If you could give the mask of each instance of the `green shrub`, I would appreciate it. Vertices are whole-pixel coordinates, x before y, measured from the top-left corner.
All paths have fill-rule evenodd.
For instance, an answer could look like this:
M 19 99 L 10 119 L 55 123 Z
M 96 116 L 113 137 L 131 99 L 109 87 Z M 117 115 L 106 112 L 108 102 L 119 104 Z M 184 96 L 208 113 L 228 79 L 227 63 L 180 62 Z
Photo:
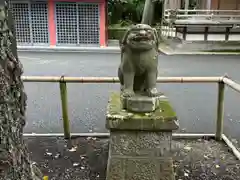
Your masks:
M 108 0 L 108 23 L 110 26 L 118 24 L 120 28 L 121 27 L 125 27 L 129 25 L 130 24 L 140 23 L 142 18 L 143 11 L 145 2 L 145 0 Z M 159 1 L 155 3 L 155 9 L 154 20 L 153 24 L 159 23 L 161 20 L 162 6 L 162 2 Z
M 109 27 L 108 30 L 108 39 L 114 39 L 118 40 L 122 39 L 122 38 L 124 34 L 128 28 L 129 27 L 120 27 L 116 25 L 115 26 Z M 155 27 L 157 30 L 159 34 L 159 39 L 160 37 L 160 28 L 156 27 Z

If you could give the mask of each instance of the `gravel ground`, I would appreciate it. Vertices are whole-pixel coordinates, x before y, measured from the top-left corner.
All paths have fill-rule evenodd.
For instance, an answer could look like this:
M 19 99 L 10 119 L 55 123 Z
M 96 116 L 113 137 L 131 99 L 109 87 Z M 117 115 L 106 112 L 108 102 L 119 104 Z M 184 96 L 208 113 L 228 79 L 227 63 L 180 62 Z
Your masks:
M 75 138 L 68 142 L 62 138 L 51 137 L 25 137 L 25 141 L 31 153 L 33 159 L 40 167 L 44 174 L 49 176 L 49 180 L 105 180 L 108 152 L 108 139 L 88 138 Z M 195 141 L 183 140 L 174 140 L 172 144 L 172 149 L 174 157 L 174 166 L 176 174 L 176 180 L 240 180 L 240 163 L 230 152 L 227 146 L 222 143 L 218 143 L 213 140 L 200 139 Z
M 228 147 L 223 143 L 219 143 L 214 140 L 208 140 L 200 139 L 196 141 L 182 140 L 178 141 L 174 141 L 173 146 L 173 151 L 175 163 L 174 165 L 176 174 L 177 176 L 176 180 L 240 180 L 240 162 L 232 154 Z

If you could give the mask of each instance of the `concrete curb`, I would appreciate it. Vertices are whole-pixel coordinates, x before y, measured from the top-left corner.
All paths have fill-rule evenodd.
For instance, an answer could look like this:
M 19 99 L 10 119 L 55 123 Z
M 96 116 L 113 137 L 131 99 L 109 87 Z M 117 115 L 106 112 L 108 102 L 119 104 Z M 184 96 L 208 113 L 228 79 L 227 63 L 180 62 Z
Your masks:
M 159 47 L 159 51 L 166 55 L 174 55 L 172 50 L 166 46 L 164 45 L 160 45 Z
M 173 55 L 240 55 L 240 52 L 202 52 L 201 51 L 193 52 L 195 51 L 191 52 L 178 52 L 174 51 L 170 48 L 167 46 L 161 46 L 160 45 L 159 50 L 162 52 L 166 55 L 170 55 L 168 56 Z
M 72 52 L 91 53 L 111 53 L 115 54 L 116 53 L 120 53 L 120 48 L 116 46 L 104 47 L 40 47 L 36 47 L 22 46 L 18 46 L 18 51 L 21 52 Z M 160 45 L 159 50 L 159 51 L 165 55 L 240 55 L 240 52 L 199 52 L 201 51 L 195 52 L 177 52 L 172 50 L 172 49 L 165 45 Z
M 167 54 L 170 55 L 240 55 L 240 53 L 226 52 L 176 52 L 172 54 Z
M 18 51 L 23 52 L 74 52 L 91 53 L 120 53 L 120 48 L 118 47 L 38 47 L 18 46 Z
M 240 55 L 240 53 L 226 52 L 172 52 L 174 53 L 165 52 L 165 54 L 169 56 L 176 55 Z
M 40 47 L 42 46 L 38 47 L 18 46 L 18 51 L 21 52 L 73 52 L 90 53 L 120 53 L 120 47 L 116 46 L 104 47 Z M 163 54 L 167 54 L 165 52 L 160 49 L 159 49 Z

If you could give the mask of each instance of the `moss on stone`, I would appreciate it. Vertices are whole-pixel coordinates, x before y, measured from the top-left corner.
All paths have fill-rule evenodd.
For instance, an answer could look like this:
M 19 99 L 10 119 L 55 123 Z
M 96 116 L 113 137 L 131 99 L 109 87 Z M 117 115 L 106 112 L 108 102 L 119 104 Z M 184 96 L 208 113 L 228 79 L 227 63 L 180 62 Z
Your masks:
M 172 107 L 167 99 L 160 100 L 160 104 L 159 109 L 153 112 L 145 113 L 137 113 L 129 112 L 125 110 L 122 109 L 121 104 L 120 97 L 120 93 L 112 93 L 110 97 L 110 99 L 107 110 L 107 118 L 106 127 L 110 129 L 122 129 L 155 130 L 171 130 L 176 129 L 178 128 L 178 124 L 176 114 Z

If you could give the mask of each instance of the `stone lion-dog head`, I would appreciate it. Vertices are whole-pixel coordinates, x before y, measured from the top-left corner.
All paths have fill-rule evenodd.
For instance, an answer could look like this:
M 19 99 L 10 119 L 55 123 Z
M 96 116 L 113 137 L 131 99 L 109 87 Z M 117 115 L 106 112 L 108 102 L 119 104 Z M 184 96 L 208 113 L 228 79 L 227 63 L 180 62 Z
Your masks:
M 158 48 L 159 42 L 158 34 L 155 28 L 153 28 L 149 25 L 145 24 L 138 24 L 134 25 L 129 28 L 120 42 L 120 48 L 127 47 L 134 50 L 134 49 L 139 50 L 148 50 L 154 48 Z

